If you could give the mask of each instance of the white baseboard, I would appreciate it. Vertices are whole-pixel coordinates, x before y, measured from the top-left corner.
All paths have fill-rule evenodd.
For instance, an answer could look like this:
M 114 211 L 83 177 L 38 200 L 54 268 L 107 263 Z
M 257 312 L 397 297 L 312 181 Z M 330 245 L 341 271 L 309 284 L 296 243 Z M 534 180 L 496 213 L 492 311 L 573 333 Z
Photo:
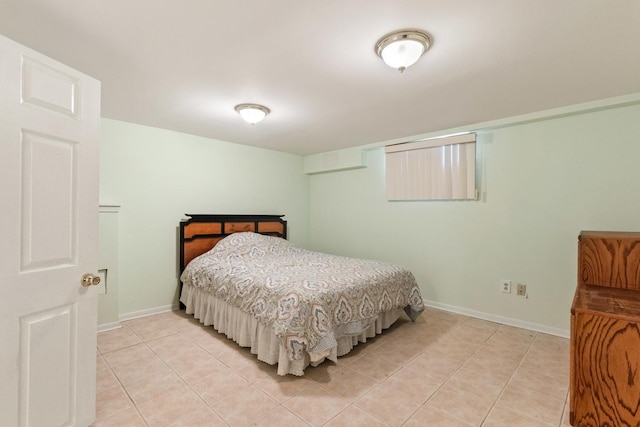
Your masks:
M 426 306 L 468 316 L 498 323 L 548 334 L 565 338 L 570 338 L 570 330 L 561 329 L 526 321 L 518 319 L 501 316 L 455 306 L 431 301 L 423 300 Z
M 122 327 L 119 321 L 115 321 L 117 322 L 111 322 L 99 324 L 97 326 L 97 332 L 99 333 L 108 331 L 120 328 Z
M 166 305 L 164 306 L 156 307 L 128 313 L 122 314 L 119 317 L 120 321 L 132 320 L 133 319 L 172 311 L 178 309 L 178 305 Z
M 120 328 L 122 327 L 121 323 L 122 321 L 131 320 L 137 318 L 144 317 L 156 314 L 178 310 L 178 305 L 167 305 L 165 306 L 157 307 L 138 311 L 129 313 L 123 314 L 119 316 L 119 321 L 100 324 L 98 324 L 97 329 L 98 333 L 104 332 Z
M 561 329 L 522 320 L 478 311 L 441 303 L 432 301 L 424 300 L 425 306 L 468 316 L 485 320 L 516 327 L 544 333 L 565 338 L 569 338 L 570 334 L 569 330 Z M 121 321 L 131 320 L 137 318 L 173 311 L 178 309 L 178 305 L 167 305 L 124 314 L 119 317 Z M 109 323 L 98 325 L 98 332 L 103 332 L 121 327 L 120 322 Z

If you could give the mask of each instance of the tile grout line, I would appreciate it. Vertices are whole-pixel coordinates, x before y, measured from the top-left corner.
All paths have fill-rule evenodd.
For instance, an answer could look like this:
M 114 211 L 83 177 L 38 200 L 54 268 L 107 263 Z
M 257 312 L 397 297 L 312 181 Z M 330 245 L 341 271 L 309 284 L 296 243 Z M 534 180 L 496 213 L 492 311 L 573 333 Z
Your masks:
M 194 390 L 190 383 L 181 375 L 171 367 L 163 357 L 156 353 L 153 349 L 148 346 L 147 342 L 143 340 L 143 342 L 151 352 L 161 360 L 164 364 L 167 367 L 175 374 L 179 377 L 186 387 L 194 393 L 203 404 L 219 417 L 225 424 L 230 425 L 212 406 L 208 404 L 198 392 Z M 153 338 L 150 341 L 163 338 L 168 337 L 172 335 L 179 335 L 181 331 L 177 329 L 174 333 L 159 337 Z M 192 343 L 214 358 L 219 361 L 216 356 L 213 355 L 199 345 L 199 344 L 189 340 Z M 153 398 L 155 399 L 165 394 L 167 394 L 171 391 L 161 394 Z M 221 360 L 220 363 L 224 363 Z
M 456 321 L 456 325 L 442 337 L 426 346 L 424 350 L 418 353 L 403 363 L 401 367 L 395 370 L 389 377 L 396 373 L 404 367 L 408 365 L 422 354 L 452 333 L 462 325 L 466 320 Z M 441 384 L 435 389 L 427 399 L 423 402 L 403 421 L 401 425 L 405 425 L 422 407 L 426 405 L 429 400 L 433 397 L 442 386 L 448 382 L 448 381 L 464 364 L 459 367 Z M 358 399 L 359 400 L 371 392 L 389 378 L 385 378 L 383 381 L 378 383 L 374 388 Z M 364 411 L 378 419 L 378 417 L 366 411 Z M 470 356 L 477 352 L 477 348 Z M 357 402 L 357 400 L 350 404 L 350 406 Z M 379 357 L 385 359 L 382 355 Z M 382 420 L 386 425 L 386 421 Z
M 507 387 L 513 378 L 518 369 L 521 367 L 524 360 L 529 352 L 535 341 L 538 335 L 538 332 L 533 332 L 534 334 L 533 338 L 527 347 L 527 349 L 520 359 L 518 364 L 509 377 L 493 402 L 487 413 L 485 415 L 480 425 L 481 427 L 485 423 L 487 418 L 491 413 L 500 399 L 504 392 Z M 526 414 L 522 414 L 520 415 L 526 416 Z M 519 413 L 519 411 L 515 411 Z
M 526 352 L 521 358 L 520 362 L 511 375 L 492 406 L 491 411 L 502 395 L 504 391 L 511 381 L 517 372 L 521 367 L 528 354 L 529 354 L 537 339 L 540 337 L 541 333 L 532 331 L 531 332 L 535 334 L 533 339 L 529 345 Z M 535 419 L 541 423 L 551 427 L 555 424 L 550 424 L 531 415 L 523 413 L 516 408 L 509 407 L 509 409 L 515 412 L 521 416 L 526 417 L 531 419 Z M 563 405 L 559 422 L 560 426 L 562 423 L 562 417 L 564 414 L 565 409 Z M 536 394 L 541 394 L 534 390 L 530 390 Z M 483 425 L 486 420 L 486 417 L 483 421 Z M 566 396 L 565 398 L 565 404 L 566 402 Z
M 446 380 L 436 388 L 426 400 L 403 422 L 403 425 L 407 423 L 423 406 L 426 406 L 429 401 L 436 394 L 466 363 L 465 362 L 455 370 L 452 374 L 448 376 Z M 463 320 L 455 323 L 457 324 L 442 337 L 438 339 L 434 342 L 427 346 L 427 349 L 434 346 L 445 338 L 450 335 L 463 324 L 467 320 Z M 477 349 L 468 357 L 470 358 L 479 350 Z M 453 418 L 460 420 L 457 417 Z M 421 354 L 425 352 L 423 351 Z M 459 420 L 463 422 L 465 421 Z
M 459 372 L 462 368 L 468 364 L 472 357 L 480 351 L 484 347 L 486 343 L 497 331 L 500 325 L 496 324 L 498 325 L 494 331 L 483 341 L 481 345 L 470 354 L 466 361 L 459 366 L 429 397 L 422 405 L 426 405 L 433 396 Z M 467 318 L 461 322 L 447 334 L 442 338 L 445 338 L 452 333 L 468 320 Z M 497 397 L 487 412 L 484 416 L 480 426 L 484 423 L 484 421 L 497 401 Z M 446 413 L 455 419 L 467 424 L 467 422 L 453 415 Z M 487 322 L 494 323 L 494 322 L 487 321 Z M 412 416 L 416 414 L 414 413 Z
M 118 375 L 116 375 L 108 361 L 104 357 L 102 351 L 99 350 L 104 363 L 107 367 L 118 383 L 119 387 L 123 390 L 133 407 L 136 411 L 147 427 L 151 426 L 138 407 L 138 404 L 134 401 L 132 397 L 126 388 L 122 383 Z M 135 334 L 136 333 L 125 325 L 123 325 L 122 328 L 127 327 L 131 332 Z M 122 348 L 128 348 L 141 343 L 137 343 Z M 115 415 L 129 409 L 128 408 L 111 415 Z M 122 350 L 120 349 L 112 350 L 113 351 Z M 147 348 L 146 343 L 142 342 Z M 96 420 L 97 423 L 100 420 Z
M 565 417 L 565 413 L 568 411 L 570 411 L 570 401 L 569 403 L 570 397 L 570 392 L 567 392 L 567 396 L 566 396 L 564 405 L 561 417 L 559 422 L 558 427 L 563 427 L 563 422 Z

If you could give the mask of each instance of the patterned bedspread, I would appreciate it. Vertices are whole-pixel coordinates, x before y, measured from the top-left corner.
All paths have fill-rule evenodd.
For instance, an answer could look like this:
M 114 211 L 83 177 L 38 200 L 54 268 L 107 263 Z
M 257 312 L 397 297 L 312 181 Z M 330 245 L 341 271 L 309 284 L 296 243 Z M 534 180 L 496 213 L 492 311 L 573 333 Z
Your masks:
M 423 311 L 424 307 L 419 288 L 412 273 L 406 269 L 384 262 L 343 257 L 302 249 L 281 238 L 246 232 L 233 234 L 223 239 L 211 250 L 193 260 L 186 268 L 181 277 L 182 282 L 196 287 L 252 315 L 264 324 L 273 325 L 276 335 L 286 346 L 288 359 L 295 360 L 304 357 L 304 352 L 318 352 L 317 344 L 339 327 L 347 328 L 351 324 L 362 324 L 377 317 L 377 313 L 401 307 L 414 320 Z

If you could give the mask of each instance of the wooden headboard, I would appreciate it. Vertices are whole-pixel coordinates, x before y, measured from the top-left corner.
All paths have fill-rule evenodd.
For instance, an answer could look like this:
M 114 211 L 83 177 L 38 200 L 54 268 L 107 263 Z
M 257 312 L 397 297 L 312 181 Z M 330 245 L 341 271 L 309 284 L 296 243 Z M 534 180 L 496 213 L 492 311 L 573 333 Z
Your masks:
M 248 231 L 285 238 L 287 233 L 287 221 L 282 219 L 283 215 L 201 215 L 185 214 L 191 218 L 180 221 L 180 257 L 179 261 L 181 273 L 189 262 L 196 257 L 208 251 L 216 245 L 218 241 L 231 234 L 238 232 L 244 232 Z

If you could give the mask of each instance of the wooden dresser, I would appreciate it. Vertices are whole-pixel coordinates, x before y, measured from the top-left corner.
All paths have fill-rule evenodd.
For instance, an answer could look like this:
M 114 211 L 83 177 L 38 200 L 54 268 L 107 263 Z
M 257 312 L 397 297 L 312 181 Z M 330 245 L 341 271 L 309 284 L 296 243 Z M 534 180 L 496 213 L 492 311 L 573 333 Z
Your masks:
M 572 426 L 640 426 L 640 233 L 582 231 L 579 236 L 578 251 L 578 283 L 571 310 L 571 343 L 570 422 Z

